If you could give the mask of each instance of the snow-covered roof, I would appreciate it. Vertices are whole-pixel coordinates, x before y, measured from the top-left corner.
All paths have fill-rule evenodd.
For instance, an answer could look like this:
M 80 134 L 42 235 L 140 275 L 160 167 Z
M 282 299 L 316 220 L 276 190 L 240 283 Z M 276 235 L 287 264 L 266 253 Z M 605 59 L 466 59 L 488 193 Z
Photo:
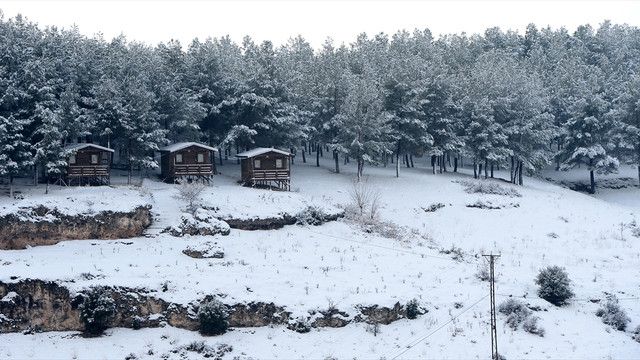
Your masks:
M 114 150 L 106 147 L 91 143 L 75 143 L 73 144 L 69 144 L 65 145 L 65 149 L 74 150 L 78 150 L 90 147 L 98 149 L 104 151 L 114 152 Z
M 200 143 L 194 142 L 178 142 L 180 143 L 175 143 L 159 149 L 158 151 L 161 152 L 173 152 L 181 150 L 192 146 L 196 146 L 202 148 L 216 152 L 219 150 L 217 149 Z
M 271 152 L 274 152 L 282 155 L 294 157 L 295 155 L 286 151 L 279 150 L 274 148 L 256 148 L 242 153 L 236 154 L 236 158 L 244 159 L 253 157 Z

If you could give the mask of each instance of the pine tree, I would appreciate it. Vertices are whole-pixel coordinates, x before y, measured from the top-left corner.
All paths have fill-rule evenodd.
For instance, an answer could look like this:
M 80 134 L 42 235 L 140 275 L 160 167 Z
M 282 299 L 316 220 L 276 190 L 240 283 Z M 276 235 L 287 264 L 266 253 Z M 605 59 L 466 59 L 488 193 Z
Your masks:
M 59 114 L 39 104 L 36 108 L 36 116 L 39 120 L 40 126 L 33 135 L 38 136 L 42 139 L 34 144 L 35 156 L 35 162 L 43 166 L 44 172 L 47 179 L 47 185 L 45 193 L 48 193 L 49 185 L 53 176 L 60 176 L 65 172 L 68 165 L 67 160 L 70 153 L 63 145 L 64 140 L 67 136 L 67 132 L 61 129 L 61 122 Z
M 33 157 L 30 151 L 31 145 L 25 139 L 23 133 L 24 128 L 29 122 L 26 120 L 19 120 L 12 117 L 6 118 L 0 115 L 0 176 L 9 176 L 10 180 L 10 191 L 9 196 L 13 197 L 14 190 L 13 185 L 13 179 L 23 171 L 34 164 Z
M 349 78 L 349 91 L 339 114 L 332 119 L 332 123 L 340 131 L 333 140 L 332 145 L 337 151 L 355 159 L 357 163 L 357 181 L 361 180 L 365 163 L 376 163 L 376 156 L 390 153 L 391 142 L 389 136 L 389 127 L 384 122 L 382 97 L 380 92 L 371 80 L 352 74 Z
M 613 146 L 607 140 L 613 130 L 612 124 L 605 115 L 608 111 L 610 104 L 607 100 L 604 92 L 601 87 L 603 79 L 601 72 L 595 67 L 587 65 L 581 68 L 582 76 L 578 80 L 575 99 L 571 106 L 571 117 L 565 126 L 567 136 L 563 147 L 558 155 L 561 170 L 568 170 L 581 165 L 586 165 L 590 175 L 590 192 L 595 194 L 595 173 L 606 174 L 617 171 L 619 160 L 609 154 Z

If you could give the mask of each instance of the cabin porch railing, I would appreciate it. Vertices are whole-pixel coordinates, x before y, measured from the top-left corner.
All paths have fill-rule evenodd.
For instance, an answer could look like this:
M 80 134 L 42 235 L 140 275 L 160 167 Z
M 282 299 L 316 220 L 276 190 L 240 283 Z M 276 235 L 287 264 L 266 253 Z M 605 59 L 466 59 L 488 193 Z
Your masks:
M 290 180 L 290 170 L 253 170 L 249 172 L 252 181 L 286 181 Z
M 91 165 L 89 166 L 69 166 L 67 177 L 109 177 L 109 165 Z
M 175 165 L 174 172 L 175 176 L 194 176 L 213 175 L 213 164 L 190 164 L 188 165 Z

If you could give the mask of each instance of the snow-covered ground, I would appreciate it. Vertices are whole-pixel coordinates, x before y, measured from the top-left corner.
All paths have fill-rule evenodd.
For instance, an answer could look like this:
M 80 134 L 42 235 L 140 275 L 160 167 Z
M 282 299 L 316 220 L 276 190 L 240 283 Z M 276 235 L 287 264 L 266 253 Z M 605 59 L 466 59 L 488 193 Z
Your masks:
M 286 359 L 378 359 L 382 358 L 475 359 L 490 358 L 488 283 L 476 278 L 477 270 L 486 264 L 482 254 L 501 254 L 496 263 L 498 304 L 512 296 L 541 309 L 533 314 L 546 332 L 544 338 L 507 327 L 504 315 L 498 314 L 499 351 L 509 359 L 640 359 L 640 344 L 631 339 L 631 333 L 640 323 L 640 239 L 632 234 L 640 224 L 640 191 L 637 187 L 599 190 L 595 196 L 575 192 L 541 179 L 550 177 L 560 181 L 589 180 L 585 169 L 563 174 L 548 170 L 540 178 L 527 178 L 521 188 L 500 180 L 484 180 L 515 191 L 521 196 L 491 195 L 465 192 L 464 182 L 473 182 L 469 169 L 434 175 L 424 159 L 411 169 L 403 168 L 398 179 L 393 167 L 365 167 L 368 183 L 380 191 L 380 220 L 394 224 L 395 239 L 365 232 L 344 220 L 317 226 L 287 226 L 280 230 L 258 231 L 232 230 L 229 236 L 177 238 L 154 231 L 157 236 L 132 239 L 68 241 L 56 245 L 0 252 L 0 281 L 9 282 L 29 278 L 55 280 L 76 291 L 97 284 L 170 290 L 157 295 L 174 302 L 187 303 L 211 294 L 226 294 L 225 303 L 261 301 L 283 306 L 297 317 L 333 306 L 354 315 L 357 305 L 392 306 L 416 298 L 428 312 L 414 320 L 401 320 L 382 327 L 376 337 L 360 322 L 339 329 L 321 328 L 302 335 L 282 327 L 238 328 L 218 337 L 202 337 L 197 333 L 168 327 L 156 329 L 110 329 L 102 338 L 84 339 L 76 333 L 0 334 L 0 358 L 123 359 L 131 353 L 140 359 L 169 358 L 198 358 L 204 355 L 179 348 L 198 340 L 210 345 L 227 344 L 234 348 L 223 358 Z M 292 170 L 292 193 L 239 187 L 239 166 L 232 162 L 221 166 L 212 186 L 206 188 L 202 202 L 223 217 L 246 218 L 295 214 L 312 205 L 333 212 L 349 203 L 355 167 L 341 164 L 341 174 L 332 173 L 333 162 L 324 158 L 320 167 L 297 158 Z M 148 202 L 158 223 L 151 226 L 157 230 L 177 223 L 186 204 L 177 194 L 177 187 L 146 178 L 140 186 L 126 186 L 116 176 L 114 188 L 94 187 L 70 188 L 53 187 L 49 195 L 44 195 L 44 187 L 19 186 L 23 200 L 0 198 L 0 212 L 5 213 L 38 203 L 53 204 L 70 213 L 126 208 Z M 566 267 L 576 296 L 569 306 L 558 308 L 536 297 L 535 275 L 548 264 Z M 607 293 L 616 295 L 631 321 L 626 332 L 616 331 L 594 315 L 599 306 L 590 300 L 604 299 Z M 210 242 L 224 249 L 224 259 L 193 259 L 181 253 L 188 246 L 198 246 Z M 624 168 L 617 177 L 633 177 L 636 169 Z M 450 249 L 463 254 L 461 261 L 453 259 Z M 478 203 L 500 209 L 467 207 Z M 434 204 L 445 205 L 435 211 L 424 211 Z M 497 177 L 508 178 L 508 172 L 496 172 Z

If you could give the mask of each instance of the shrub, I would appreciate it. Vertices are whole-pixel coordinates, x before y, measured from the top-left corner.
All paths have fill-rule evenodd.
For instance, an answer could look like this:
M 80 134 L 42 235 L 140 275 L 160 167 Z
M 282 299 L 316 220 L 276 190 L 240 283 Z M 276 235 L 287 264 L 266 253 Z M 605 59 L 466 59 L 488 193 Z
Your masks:
M 298 317 L 293 324 L 290 324 L 289 328 L 294 331 L 295 331 L 299 333 L 307 333 L 311 331 L 311 326 L 309 322 L 306 318 L 300 317 Z
M 635 329 L 632 337 L 636 342 L 640 343 L 640 325 L 638 325 Z
M 216 299 L 211 299 L 200 304 L 198 311 L 198 317 L 200 324 L 200 332 L 204 335 L 219 335 L 225 333 L 228 327 L 228 323 L 227 319 L 229 315 L 227 306 Z
M 618 330 L 624 331 L 631 320 L 626 314 L 626 312 L 618 306 L 618 301 L 616 297 L 612 296 L 603 306 L 597 310 L 596 315 L 597 316 L 602 318 L 602 322 L 613 327 Z
M 381 205 L 381 191 L 376 187 L 369 183 L 367 178 L 361 181 L 354 181 L 349 192 L 351 202 L 350 207 L 359 217 L 367 217 L 371 219 L 376 219 Z
M 187 204 L 187 212 L 193 215 L 197 209 L 200 202 L 200 194 L 206 189 L 207 185 L 203 181 L 199 180 L 188 181 L 186 180 L 180 180 L 178 187 L 178 193 L 180 198 L 184 200 Z
M 542 327 L 538 327 L 537 323 L 538 317 L 528 317 L 523 323 L 523 329 L 527 332 L 537 335 L 541 337 L 544 337 L 545 331 Z
M 107 329 L 110 321 L 110 317 L 115 313 L 116 309 L 115 302 L 111 296 L 110 291 L 104 287 L 92 286 L 83 296 L 83 302 L 78 307 L 80 310 L 80 320 L 84 323 L 86 333 L 90 335 L 100 335 Z
M 530 311 L 523 302 L 513 299 L 509 299 L 504 302 L 498 306 L 498 311 L 503 314 L 507 315 L 506 323 L 514 330 L 516 330 L 520 324 L 524 322 L 530 314 Z
M 464 188 L 465 192 L 472 194 L 478 193 L 482 194 L 499 195 L 511 197 L 520 197 L 522 196 L 516 189 L 504 187 L 494 182 L 480 181 L 458 181 Z
M 309 205 L 306 208 L 296 215 L 297 220 L 297 224 L 302 225 L 313 225 L 315 226 L 323 224 L 325 221 L 326 216 L 322 207 Z
M 563 268 L 556 266 L 550 266 L 541 270 L 535 279 L 535 283 L 540 286 L 537 293 L 539 297 L 557 306 L 562 306 L 568 303 L 568 300 L 575 296 L 570 287 L 570 280 L 567 273 Z
M 419 314 L 419 305 L 418 300 L 414 298 L 407 303 L 406 308 L 406 315 L 408 319 L 416 319 Z

